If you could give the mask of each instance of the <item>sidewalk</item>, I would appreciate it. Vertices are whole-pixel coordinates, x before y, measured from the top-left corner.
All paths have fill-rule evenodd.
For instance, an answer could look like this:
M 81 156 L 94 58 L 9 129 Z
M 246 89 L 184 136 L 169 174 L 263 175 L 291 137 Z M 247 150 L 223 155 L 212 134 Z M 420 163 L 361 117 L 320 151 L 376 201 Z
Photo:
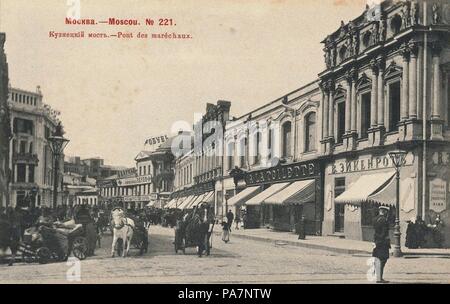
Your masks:
M 371 255 L 373 247 L 373 243 L 369 242 L 345 239 L 329 236 L 306 236 L 306 240 L 298 240 L 298 235 L 288 232 L 284 232 L 274 231 L 270 229 L 262 228 L 258 229 L 253 229 L 241 230 L 232 229 L 231 238 L 235 237 L 238 238 L 247 239 L 272 243 L 280 245 L 287 245 L 296 246 L 313 249 L 325 250 L 343 254 L 358 255 Z M 446 257 L 450 258 L 450 249 L 440 249 L 436 248 L 432 249 L 409 249 L 403 246 L 402 249 L 405 258 L 412 257 Z M 214 230 L 216 234 L 221 234 L 221 227 L 217 225 Z

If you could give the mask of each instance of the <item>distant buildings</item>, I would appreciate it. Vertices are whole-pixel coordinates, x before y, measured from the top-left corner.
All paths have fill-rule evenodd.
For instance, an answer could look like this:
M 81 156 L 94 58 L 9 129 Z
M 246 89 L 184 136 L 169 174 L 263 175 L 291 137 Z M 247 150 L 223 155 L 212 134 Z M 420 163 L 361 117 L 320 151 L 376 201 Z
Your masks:
M 53 183 L 54 177 L 53 171 L 54 159 L 48 139 L 54 132 L 59 122 L 59 112 L 53 109 L 48 105 L 43 102 L 43 96 L 38 86 L 35 92 L 26 91 L 21 89 L 14 88 L 10 88 L 8 104 L 9 104 L 11 119 L 11 126 L 13 137 L 10 143 L 10 166 L 11 170 L 10 189 L 10 201 L 12 206 L 52 206 Z M 58 173 L 58 191 L 59 193 L 58 202 L 62 202 L 62 179 L 63 167 L 61 158 L 60 169 Z

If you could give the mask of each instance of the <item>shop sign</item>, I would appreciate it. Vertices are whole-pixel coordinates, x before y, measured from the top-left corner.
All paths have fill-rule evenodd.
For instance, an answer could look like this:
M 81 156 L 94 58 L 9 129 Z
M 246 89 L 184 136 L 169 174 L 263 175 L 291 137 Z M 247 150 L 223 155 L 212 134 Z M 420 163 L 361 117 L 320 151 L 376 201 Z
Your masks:
M 123 198 L 123 201 L 128 202 L 134 202 L 149 201 L 151 200 L 151 196 L 149 195 L 146 195 L 142 196 L 127 196 Z
M 355 172 L 367 171 L 381 169 L 390 168 L 394 168 L 393 162 L 387 154 L 383 156 L 378 156 L 374 157 L 372 156 L 364 158 L 360 158 L 355 160 L 347 160 L 337 161 L 332 165 L 330 169 L 329 174 L 339 174 Z M 414 156 L 412 153 L 408 153 L 402 166 L 412 165 L 414 161 Z
M 304 162 L 302 163 L 297 163 L 286 165 L 278 166 L 274 167 L 253 172 L 249 172 L 245 174 L 245 181 L 247 186 L 277 182 L 289 181 L 313 178 L 319 175 L 320 171 L 319 164 L 315 162 Z
M 152 175 L 148 175 L 144 176 L 141 176 L 128 178 L 120 179 L 117 180 L 117 184 L 119 187 L 137 185 L 144 184 L 148 184 L 152 182 Z
M 442 212 L 442 211 L 446 210 L 446 199 L 447 185 L 446 181 L 443 180 L 439 178 L 437 178 L 430 181 L 430 210 L 432 210 L 438 213 Z

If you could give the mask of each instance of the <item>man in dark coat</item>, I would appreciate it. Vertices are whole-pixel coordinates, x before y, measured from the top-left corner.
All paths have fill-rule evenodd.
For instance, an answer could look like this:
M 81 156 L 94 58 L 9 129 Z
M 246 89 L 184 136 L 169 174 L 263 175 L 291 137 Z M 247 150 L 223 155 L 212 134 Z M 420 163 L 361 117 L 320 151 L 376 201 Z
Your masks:
M 231 212 L 231 208 L 226 215 L 226 216 L 228 220 L 229 229 L 231 232 L 231 227 L 234 219 L 234 215 L 232 211 Z
M 374 237 L 375 247 L 372 256 L 379 259 L 379 263 L 374 264 L 377 266 L 376 271 L 377 283 L 384 283 L 388 282 L 383 279 L 384 268 L 389 257 L 390 242 L 389 235 L 389 223 L 387 218 L 389 207 L 381 206 L 379 208 L 379 215 L 375 218 L 374 229 L 375 230 Z

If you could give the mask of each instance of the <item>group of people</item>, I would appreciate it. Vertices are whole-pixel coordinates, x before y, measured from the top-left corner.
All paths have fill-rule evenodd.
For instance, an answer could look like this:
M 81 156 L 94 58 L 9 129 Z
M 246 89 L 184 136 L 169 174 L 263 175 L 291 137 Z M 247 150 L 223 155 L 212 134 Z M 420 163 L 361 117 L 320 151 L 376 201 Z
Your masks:
M 423 219 L 419 215 L 415 220 L 411 219 L 408 223 L 406 234 L 406 240 L 405 245 L 407 248 L 414 249 L 428 247 L 432 246 L 427 241 L 427 235 L 430 235 L 430 241 L 434 242 L 435 247 L 441 248 L 444 240 L 442 230 L 443 226 L 443 222 L 438 214 L 433 224 L 427 225 Z
M 246 214 L 245 210 L 240 212 L 242 212 L 242 217 L 243 221 L 241 221 L 241 216 L 238 211 L 235 216 L 232 211 L 231 209 L 230 209 L 223 218 L 221 223 L 222 227 L 222 240 L 226 243 L 230 242 L 229 241 L 231 229 L 234 221 L 236 230 L 240 230 L 241 224 L 242 222 L 245 229 Z

